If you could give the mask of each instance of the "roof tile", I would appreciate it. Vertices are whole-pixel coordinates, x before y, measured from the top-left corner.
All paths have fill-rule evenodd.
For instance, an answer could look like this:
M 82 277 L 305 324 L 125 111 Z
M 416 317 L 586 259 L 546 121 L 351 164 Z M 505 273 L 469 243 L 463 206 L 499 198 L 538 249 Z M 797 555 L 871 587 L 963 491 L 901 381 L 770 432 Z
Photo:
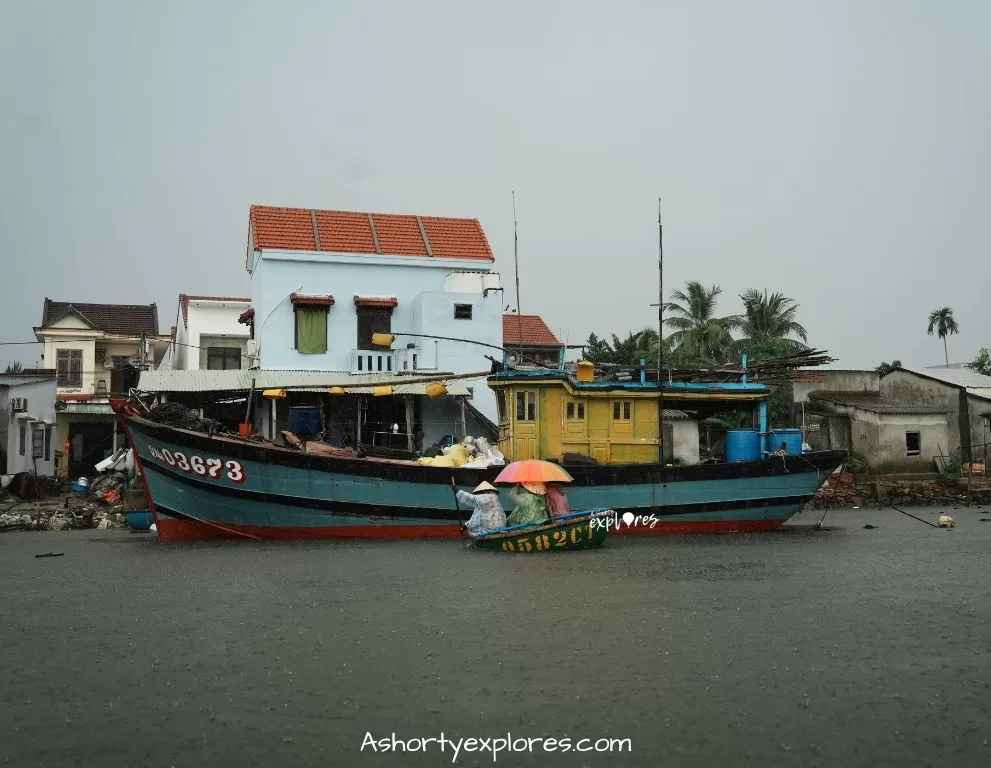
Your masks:
M 46 327 L 68 313 L 73 312 L 80 314 L 99 331 L 140 334 L 142 332 L 153 335 L 158 335 L 158 320 L 156 304 L 144 305 L 100 304 L 73 302 L 58 302 L 45 298 L 42 327 Z
M 373 219 L 380 254 L 392 256 L 428 256 L 427 241 L 432 257 L 494 261 L 494 255 L 478 219 L 419 216 L 426 237 L 426 243 L 415 215 L 386 214 L 276 207 L 251 205 L 249 216 L 254 248 L 365 254 L 377 254 L 369 216 Z M 318 249 L 313 229 L 313 218 L 317 221 Z
M 504 314 L 503 319 L 503 346 L 509 346 L 521 344 L 531 346 L 561 346 L 561 342 L 557 339 L 539 315 Z

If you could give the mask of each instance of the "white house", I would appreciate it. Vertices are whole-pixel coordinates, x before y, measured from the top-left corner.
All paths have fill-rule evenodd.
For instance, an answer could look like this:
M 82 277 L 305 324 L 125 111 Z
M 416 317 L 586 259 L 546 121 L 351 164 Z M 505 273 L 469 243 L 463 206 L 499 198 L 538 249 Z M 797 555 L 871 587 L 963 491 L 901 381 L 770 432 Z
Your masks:
M 53 434 L 55 422 L 56 382 L 56 371 L 32 371 L 13 374 L 0 374 L 0 474 L 14 474 L 25 471 L 34 471 L 40 476 L 54 475 L 56 454 L 61 452 L 62 446 L 54 443 Z
M 251 324 L 253 340 L 249 353 L 255 353 L 259 369 L 345 371 L 355 374 L 381 373 L 484 372 L 491 366 L 485 355 L 501 357 L 502 331 L 504 299 L 498 273 L 492 272 L 494 256 L 478 220 L 470 219 L 252 206 L 250 210 L 246 265 L 252 281 L 251 307 L 243 319 Z M 495 396 L 482 379 L 468 382 L 472 406 L 494 422 L 496 418 Z M 395 333 L 395 343 L 385 346 L 372 344 L 373 333 Z
M 250 298 L 189 295 L 180 293 L 176 329 L 166 358 L 162 363 L 162 369 L 183 370 L 225 370 L 250 368 L 252 362 L 246 354 L 250 334 L 248 327 L 239 322 L 239 317 L 250 308 Z
M 44 344 L 44 367 L 56 374 L 57 419 L 55 441 L 61 452 L 68 445 L 68 463 L 59 466 L 58 471 L 73 476 L 94 474 L 94 465 L 123 445 L 108 399 L 110 393 L 125 394 L 137 384 L 140 371 L 160 363 L 170 337 L 158 335 L 157 305 L 101 304 L 53 301 L 47 298 L 44 302 L 42 324 L 34 329 L 36 339 Z

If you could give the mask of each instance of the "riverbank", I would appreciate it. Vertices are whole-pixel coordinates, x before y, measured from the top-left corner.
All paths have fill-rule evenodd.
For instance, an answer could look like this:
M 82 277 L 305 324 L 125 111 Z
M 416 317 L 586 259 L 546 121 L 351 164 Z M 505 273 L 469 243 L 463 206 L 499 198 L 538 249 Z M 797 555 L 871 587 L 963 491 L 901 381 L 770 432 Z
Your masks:
M 986 554 L 991 546 L 991 510 L 932 508 L 917 513 L 926 520 L 947 512 L 958 522 L 954 530 L 934 529 L 890 510 L 829 511 L 821 530 L 814 527 L 822 512 L 804 511 L 776 533 L 611 538 L 601 550 L 539 557 L 465 551 L 458 542 L 234 542 L 162 544 L 151 535 L 117 530 L 11 533 L 0 537 L 0 580 L 4 585 L 4 701 L 9 714 L 3 753 L 12 765 L 79 766 L 451 766 L 451 753 L 382 754 L 360 749 L 365 736 L 404 738 L 522 736 L 631 738 L 631 754 L 500 753 L 497 764 L 513 766 L 824 766 L 973 766 L 987 762 L 991 690 L 986 629 L 991 623 Z M 461 754 L 456 765 L 492 765 L 491 755 Z

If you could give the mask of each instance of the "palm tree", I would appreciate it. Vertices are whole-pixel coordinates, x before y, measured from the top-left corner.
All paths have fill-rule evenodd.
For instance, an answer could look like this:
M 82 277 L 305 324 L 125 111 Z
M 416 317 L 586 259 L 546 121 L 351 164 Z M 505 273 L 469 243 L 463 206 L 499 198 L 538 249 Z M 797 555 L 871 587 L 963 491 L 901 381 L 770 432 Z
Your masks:
M 797 335 L 804 342 L 808 341 L 806 329 L 794 319 L 800 306 L 789 298 L 778 292 L 769 294 L 766 288 L 762 292 L 752 288 L 740 296 L 744 306 L 744 313 L 736 326 L 744 336 L 737 343 L 737 348 L 745 348 L 760 344 L 766 345 L 770 343 L 785 350 L 805 349 L 805 345 L 787 337 Z
M 946 340 L 946 336 L 956 334 L 960 331 L 953 315 L 953 310 L 949 307 L 945 307 L 931 312 L 929 316 L 928 331 L 928 335 L 933 335 L 935 329 L 937 336 L 943 340 L 944 344 L 944 357 L 948 368 L 948 354 Z
M 738 324 L 740 319 L 735 316 L 718 318 L 714 316 L 717 297 L 723 290 L 716 285 L 706 289 L 699 281 L 688 281 L 685 291 L 676 290 L 671 293 L 672 301 L 664 304 L 664 309 L 675 316 L 664 319 L 664 323 L 675 331 L 668 337 L 677 348 L 690 350 L 701 359 L 721 361 L 733 341 L 730 331 Z

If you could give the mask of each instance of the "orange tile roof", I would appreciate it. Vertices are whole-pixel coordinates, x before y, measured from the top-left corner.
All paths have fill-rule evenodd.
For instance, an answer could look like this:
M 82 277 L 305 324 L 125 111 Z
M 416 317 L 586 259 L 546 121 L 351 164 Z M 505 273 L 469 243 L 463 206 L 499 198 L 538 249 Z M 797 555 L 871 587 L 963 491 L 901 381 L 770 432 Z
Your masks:
M 503 345 L 509 347 L 513 345 L 536 346 L 562 346 L 561 342 L 557 339 L 539 315 L 503 314 Z
M 477 219 L 303 209 L 253 205 L 249 211 L 253 249 L 272 249 L 448 258 L 494 261 L 494 257 L 486 237 Z

